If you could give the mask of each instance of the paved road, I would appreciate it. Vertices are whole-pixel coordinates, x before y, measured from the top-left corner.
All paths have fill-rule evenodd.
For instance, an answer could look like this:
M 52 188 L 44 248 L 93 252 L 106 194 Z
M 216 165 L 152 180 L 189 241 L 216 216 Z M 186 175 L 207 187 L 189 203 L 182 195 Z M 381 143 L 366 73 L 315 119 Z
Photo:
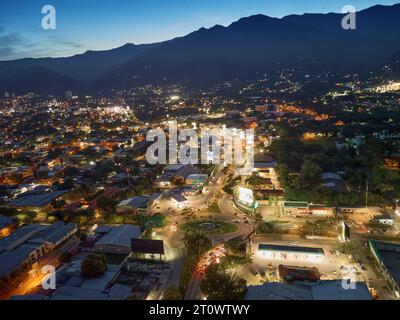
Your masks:
M 26 272 L 20 277 L 14 281 L 12 285 L 13 287 L 7 292 L 0 296 L 0 300 L 5 300 L 9 299 L 14 296 L 18 295 L 22 295 L 29 294 L 37 288 L 40 284 L 41 286 L 42 281 L 47 275 L 41 272 L 43 266 L 50 265 L 57 269 L 60 265 L 59 257 L 61 252 L 69 251 L 80 242 L 75 238 L 71 238 L 65 243 L 55 251 L 50 252 L 40 259 L 36 265 L 31 270 Z
M 216 246 L 220 244 L 225 241 L 241 236 L 245 237 L 251 233 L 253 229 L 252 225 L 244 223 L 243 219 L 239 219 L 237 216 L 238 213 L 244 215 L 237 209 L 236 209 L 233 202 L 230 198 L 230 196 L 224 193 L 218 200 L 218 205 L 221 211 L 221 214 L 217 216 L 221 219 L 231 222 L 238 219 L 242 221 L 234 224 L 239 228 L 235 232 L 219 235 L 211 236 L 214 245 Z M 194 272 L 194 273 L 189 285 L 185 296 L 185 300 L 193 300 L 200 299 L 202 294 L 199 287 L 202 279 L 204 275 Z M 205 254 L 208 255 L 209 251 Z
M 42 280 L 47 276 L 41 272 L 42 267 L 46 265 L 53 265 L 56 269 L 59 265 L 58 256 L 60 255 L 56 252 L 51 252 L 39 261 L 38 265 L 31 273 L 27 272 L 21 277 L 13 283 L 14 288 L 10 290 L 1 296 L 0 300 L 5 300 L 9 299 L 14 296 L 27 294 L 36 287 L 42 283 Z

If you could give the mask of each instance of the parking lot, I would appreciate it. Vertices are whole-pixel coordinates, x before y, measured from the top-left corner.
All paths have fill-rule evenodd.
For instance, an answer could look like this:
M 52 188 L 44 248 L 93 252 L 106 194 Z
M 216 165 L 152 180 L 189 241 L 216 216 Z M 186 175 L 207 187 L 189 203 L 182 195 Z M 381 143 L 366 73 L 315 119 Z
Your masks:
M 322 280 L 345 279 L 351 279 L 354 281 L 363 281 L 363 273 L 366 272 L 359 267 L 346 255 L 337 252 L 337 241 L 328 239 L 319 240 L 313 239 L 312 241 L 292 236 L 290 240 L 277 240 L 270 236 L 263 236 L 253 241 L 252 248 L 252 263 L 238 269 L 238 274 L 246 279 L 249 285 L 255 285 L 269 281 L 279 281 L 279 277 L 277 271 L 280 264 L 285 265 L 303 267 L 314 267 L 318 268 Z M 284 255 L 277 254 L 274 258 L 267 258 L 258 253 L 258 244 L 265 243 L 277 245 L 313 247 L 323 248 L 325 255 L 321 260 L 314 259 L 298 258 L 288 257 Z

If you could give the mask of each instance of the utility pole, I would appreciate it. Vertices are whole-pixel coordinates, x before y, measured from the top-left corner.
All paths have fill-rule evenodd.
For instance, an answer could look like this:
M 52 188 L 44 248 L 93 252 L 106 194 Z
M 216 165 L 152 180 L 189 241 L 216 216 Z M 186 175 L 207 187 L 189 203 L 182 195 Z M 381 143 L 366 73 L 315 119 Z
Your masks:
M 368 208 L 368 178 L 366 181 L 366 189 L 365 198 L 366 204 L 366 208 Z

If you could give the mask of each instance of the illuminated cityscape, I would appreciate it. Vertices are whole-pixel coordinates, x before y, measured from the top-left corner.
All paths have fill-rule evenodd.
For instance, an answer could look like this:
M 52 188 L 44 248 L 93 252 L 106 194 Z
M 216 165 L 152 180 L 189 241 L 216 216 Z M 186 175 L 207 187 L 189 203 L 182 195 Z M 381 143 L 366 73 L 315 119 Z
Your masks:
M 3 59 L 0 66 L 0 300 L 400 300 L 400 215 L 398 204 L 400 197 L 400 48 L 387 31 L 378 55 L 373 49 L 365 54 L 374 64 L 386 49 L 387 58 L 373 66 L 364 61 L 352 68 L 364 43 L 357 42 L 369 15 L 390 15 L 394 35 L 400 33 L 400 9 L 398 5 L 366 8 L 361 14 L 359 29 L 349 41 L 344 34 L 332 35 L 333 43 L 342 37 L 354 45 L 350 50 L 354 55 L 339 66 L 335 57 L 340 52 L 312 55 L 330 45 L 311 47 L 312 54 L 301 47 L 285 46 L 291 40 L 311 41 L 302 28 L 312 28 L 311 34 L 321 36 L 307 16 L 294 15 L 275 20 L 261 15 L 241 19 L 226 27 L 203 28 L 184 37 L 151 45 L 126 46 L 108 51 L 91 51 L 68 58 Z M 262 31 L 282 35 L 272 38 L 270 52 L 263 55 L 254 54 L 247 65 L 243 61 L 241 47 L 236 57 L 223 39 L 231 38 L 257 52 L 256 35 Z M 105 70 L 94 80 L 73 78 L 71 72 L 100 70 L 98 64 Z M 281 21 L 297 26 L 294 30 L 279 29 Z M 212 49 L 201 52 L 208 44 Z

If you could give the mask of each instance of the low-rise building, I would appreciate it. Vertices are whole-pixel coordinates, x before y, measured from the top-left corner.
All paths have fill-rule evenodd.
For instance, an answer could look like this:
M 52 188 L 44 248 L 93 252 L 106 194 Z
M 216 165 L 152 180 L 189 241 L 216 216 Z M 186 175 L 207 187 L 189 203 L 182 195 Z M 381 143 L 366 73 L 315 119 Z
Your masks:
M 287 201 L 283 202 L 283 209 L 285 214 L 296 215 L 305 215 L 309 213 L 309 205 L 307 202 L 295 201 Z
M 371 240 L 368 243 L 368 247 L 377 264 L 383 273 L 386 279 L 390 284 L 389 288 L 393 291 L 400 294 L 400 263 L 399 265 L 400 257 L 400 244 L 398 243 L 385 242 L 381 241 Z
M 99 231 L 104 234 L 96 243 L 94 247 L 93 251 L 101 253 L 115 254 L 122 255 L 127 255 L 132 252 L 131 247 L 131 239 L 137 239 L 141 237 L 141 230 L 139 226 L 133 225 L 124 224 L 115 227 L 113 226 L 103 226 L 99 227 Z
M 19 268 L 37 261 L 49 251 L 53 250 L 73 235 L 78 230 L 74 223 L 66 224 L 57 221 L 54 225 L 32 224 L 20 228 L 6 237 L 0 239 L 0 276 L 8 275 Z
M 16 207 L 19 209 L 23 209 L 35 211 L 46 210 L 51 208 L 51 202 L 56 199 L 60 197 L 68 191 L 65 190 L 53 191 L 49 190 L 41 193 L 37 193 L 29 192 L 22 194 L 15 199 L 9 202 L 8 205 L 12 207 Z
M 321 248 L 310 247 L 290 246 L 283 245 L 263 244 L 259 244 L 258 249 L 258 256 L 268 259 L 274 259 L 301 260 L 306 260 L 310 261 L 319 262 L 323 260 L 325 256 L 324 250 Z
M 136 196 L 122 201 L 117 205 L 116 210 L 121 213 L 123 212 L 141 214 L 145 214 L 149 213 L 150 209 L 156 205 L 160 199 L 161 197 L 161 193 L 155 193 L 150 196 Z
M 249 286 L 244 300 L 372 300 L 368 288 L 364 282 L 356 282 L 354 288 L 350 289 L 344 288 L 342 280 L 327 280 L 325 281 L 319 281 L 315 283 L 303 282 L 298 282 L 294 284 L 281 283 L 277 282 L 270 282 L 257 286 Z

